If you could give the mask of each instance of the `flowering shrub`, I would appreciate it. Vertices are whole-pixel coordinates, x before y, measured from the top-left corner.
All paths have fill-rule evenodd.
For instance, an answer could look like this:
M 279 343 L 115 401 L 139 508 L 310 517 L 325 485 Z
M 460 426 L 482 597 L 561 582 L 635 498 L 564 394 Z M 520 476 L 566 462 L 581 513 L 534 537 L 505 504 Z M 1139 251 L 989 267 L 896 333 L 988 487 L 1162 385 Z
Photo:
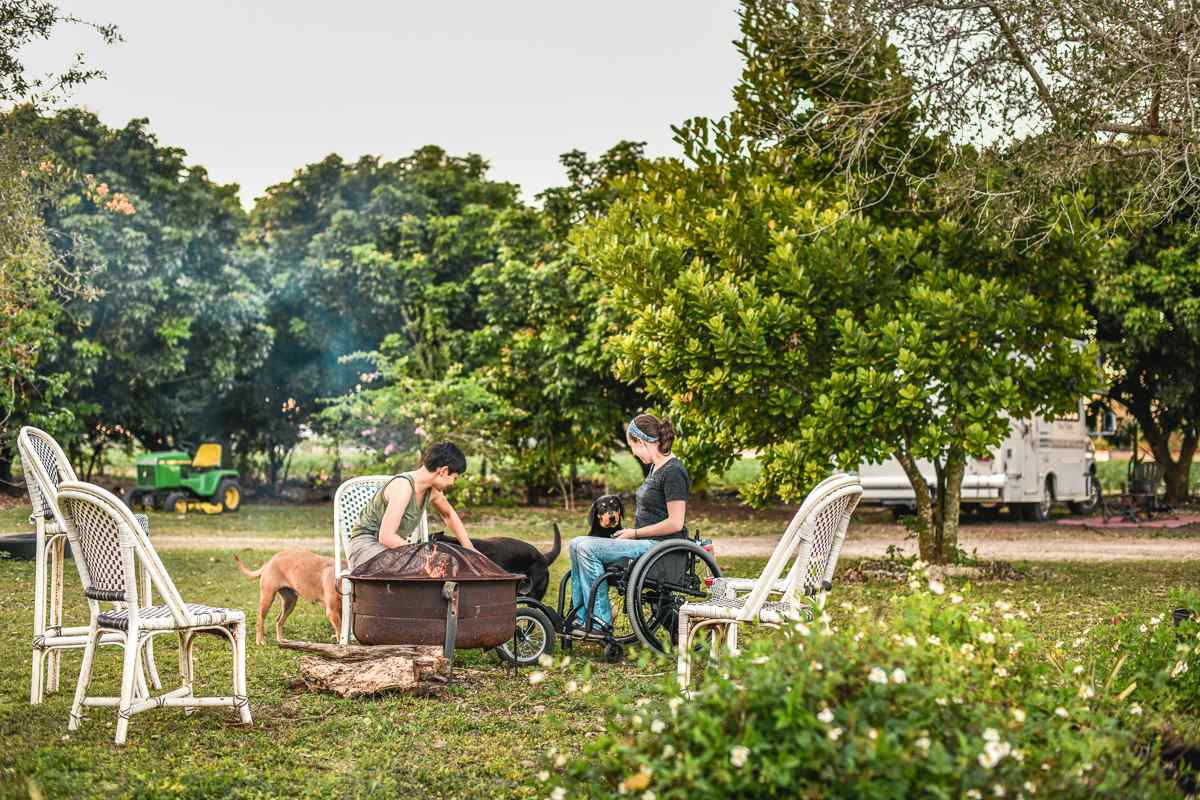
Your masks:
M 857 798 L 962 797 L 1178 797 L 1175 787 L 1119 718 L 1107 713 L 1098 694 L 1107 690 L 1086 673 L 1065 672 L 1035 650 L 1026 628 L 1027 613 L 999 601 L 989 607 L 973 602 L 968 593 L 952 594 L 939 581 L 911 580 L 909 593 L 894 596 L 890 613 L 879 619 L 865 608 L 832 607 L 813 625 L 797 623 L 778 635 L 752 643 L 738 659 L 722 662 L 722 674 L 710 671 L 697 697 L 685 699 L 665 685 L 660 697 L 640 707 L 618 709 L 608 729 L 562 777 L 569 796 L 631 795 L 648 800 L 707 797 L 853 797 Z
M 1200 710 L 1200 619 L 1194 616 L 1174 624 L 1170 610 L 1165 608 L 1162 613 L 1145 618 L 1117 618 L 1114 626 L 1102 626 L 1096 633 L 1090 664 L 1070 663 L 1069 668 L 1097 676 L 1116 693 L 1114 713 L 1141 716 L 1145 710 L 1193 715 Z M 1193 593 L 1178 591 L 1171 596 L 1171 608 L 1188 608 L 1200 614 L 1200 598 Z

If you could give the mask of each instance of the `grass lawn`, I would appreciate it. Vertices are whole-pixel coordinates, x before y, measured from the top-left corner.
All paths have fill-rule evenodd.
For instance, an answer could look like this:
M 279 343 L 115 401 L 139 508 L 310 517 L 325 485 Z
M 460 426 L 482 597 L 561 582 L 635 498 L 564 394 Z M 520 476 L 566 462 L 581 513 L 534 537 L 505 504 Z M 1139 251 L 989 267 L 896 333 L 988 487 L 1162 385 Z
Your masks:
M 174 709 L 154 710 L 134 717 L 127 747 L 112 745 L 115 710 L 92 708 L 80 732 L 66 736 L 66 719 L 80 655 L 64 656 L 63 690 L 39 707 L 28 706 L 30 607 L 33 569 L 31 562 L 0 562 L 0 796 L 270 797 L 387 796 L 417 792 L 423 797 L 534 797 L 544 795 L 533 776 L 546 765 L 542 753 L 552 745 L 572 755 L 604 724 L 606 697 L 633 701 L 671 670 L 663 663 L 606 665 L 593 647 L 578 647 L 571 671 L 555 671 L 538 687 L 502 667 L 491 653 L 464 652 L 458 657 L 454 685 L 442 699 L 397 695 L 354 701 L 296 691 L 288 686 L 297 673 L 298 654 L 250 643 L 247 666 L 255 726 L 243 729 L 228 710 L 202 710 L 189 717 Z M 982 583 L 975 588 L 977 596 L 1042 609 L 1034 617 L 1039 638 L 1046 644 L 1075 638 L 1119 611 L 1144 614 L 1164 612 L 1170 587 L 1197 584 L 1200 563 L 1036 565 L 1029 580 Z M 253 619 L 257 585 L 241 577 L 222 552 L 173 550 L 162 555 L 185 599 L 241 608 Z M 229 652 L 212 639 L 199 645 L 199 692 L 226 693 Z M 839 584 L 832 595 L 831 612 L 847 621 L 839 602 L 882 608 L 896 587 L 877 584 Z M 327 641 L 331 631 L 318 608 L 303 603 L 288 622 L 290 637 Z M 118 650 L 106 649 L 99 655 L 93 689 L 116 693 L 119 664 Z M 160 671 L 169 684 L 178 664 L 164 637 L 158 645 Z M 754 575 L 763 561 L 726 559 L 722 565 L 727 574 Z M 590 669 L 590 695 L 567 695 L 563 688 L 570 677 L 584 682 L 579 669 Z M 280 525 L 310 525 L 298 509 L 270 509 Z M 68 581 L 68 620 L 85 619 L 82 602 Z M 556 575 L 566 568 L 566 559 L 556 562 Z M 258 561 L 270 554 L 254 552 L 250 559 Z M 224 524 L 231 517 L 203 520 Z M 236 520 L 260 519 L 247 513 Z

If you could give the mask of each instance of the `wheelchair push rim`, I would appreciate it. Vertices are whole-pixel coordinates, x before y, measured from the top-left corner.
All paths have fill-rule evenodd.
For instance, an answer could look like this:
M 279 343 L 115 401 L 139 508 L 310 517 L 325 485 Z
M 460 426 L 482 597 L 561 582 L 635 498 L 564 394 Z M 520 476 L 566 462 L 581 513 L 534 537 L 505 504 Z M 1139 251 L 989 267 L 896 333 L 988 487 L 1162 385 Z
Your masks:
M 626 593 L 626 611 L 634 632 L 641 643 L 659 653 L 668 653 L 677 643 L 678 610 L 684 603 L 708 597 L 711 581 L 722 576 L 712 554 L 693 541 L 670 540 L 657 545 L 638 559 L 633 568 Z M 686 558 L 684 569 L 671 568 L 670 559 Z

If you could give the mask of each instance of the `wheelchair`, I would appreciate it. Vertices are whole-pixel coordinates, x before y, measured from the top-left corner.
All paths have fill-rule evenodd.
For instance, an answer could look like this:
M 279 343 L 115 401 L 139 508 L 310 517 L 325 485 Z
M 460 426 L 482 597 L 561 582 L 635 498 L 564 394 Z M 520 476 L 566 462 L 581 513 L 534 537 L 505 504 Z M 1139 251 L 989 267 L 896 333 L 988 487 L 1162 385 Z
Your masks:
M 702 540 L 698 529 L 692 537 L 684 530 L 672 538 L 665 539 L 637 558 L 624 558 L 612 563 L 588 589 L 584 619 L 589 621 L 580 638 L 573 623 L 580 610 L 572 606 L 571 575 L 569 570 L 559 583 L 556 609 L 530 597 L 517 597 L 517 621 L 514 639 L 498 648 L 499 656 L 508 663 L 523 666 L 537 663 L 542 656 L 553 654 L 557 640 L 564 650 L 571 650 L 576 643 L 596 643 L 602 646 L 605 659 L 611 662 L 623 660 L 625 647 L 639 643 L 658 653 L 668 653 L 677 643 L 678 608 L 693 599 L 706 597 L 714 580 L 722 576 L 713 554 L 712 540 Z M 593 629 L 593 612 L 599 592 L 607 592 L 613 617 L 612 628 Z

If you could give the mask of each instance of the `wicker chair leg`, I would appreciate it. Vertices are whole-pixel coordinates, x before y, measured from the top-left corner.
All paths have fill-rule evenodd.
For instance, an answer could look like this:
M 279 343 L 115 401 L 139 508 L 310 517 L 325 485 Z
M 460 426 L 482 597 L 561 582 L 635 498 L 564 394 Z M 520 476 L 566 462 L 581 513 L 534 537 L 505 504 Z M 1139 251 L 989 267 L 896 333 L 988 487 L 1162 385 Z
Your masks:
M 35 586 L 33 632 L 34 647 L 32 655 L 30 701 L 32 705 L 41 704 L 44 699 L 43 683 L 45 672 L 45 651 L 35 642 L 44 634 L 46 617 L 46 589 L 47 585 L 46 564 L 46 549 L 44 531 L 44 523 L 40 518 L 35 521 L 35 539 Z
M 678 633 L 677 680 L 682 691 L 687 692 L 690 683 L 691 667 L 691 628 L 688 614 L 680 610 L 678 617 Z
M 142 652 L 145 670 L 149 678 L 150 684 L 155 690 L 161 691 L 163 686 L 154 657 L 153 637 L 148 637 Z M 141 586 L 139 592 L 139 598 L 144 606 L 152 606 L 152 586 L 150 573 L 143 564 L 141 571 Z
M 339 638 L 340 645 L 350 645 L 351 623 L 351 599 L 348 587 L 349 581 L 344 577 L 338 580 L 338 584 L 341 606 L 341 614 Z
M 242 723 L 248 725 L 252 724 L 252 719 L 248 697 L 246 669 L 246 626 L 243 622 L 235 625 L 235 634 L 232 641 L 234 661 L 233 667 L 234 681 L 234 697 Z
M 63 622 L 64 568 L 64 554 L 67 536 L 61 535 L 56 537 L 51 549 L 51 564 L 49 597 L 50 607 L 50 627 L 61 629 Z M 53 648 L 48 654 L 46 693 L 57 693 L 60 686 L 61 664 L 61 651 Z
M 87 691 L 90 685 L 94 658 L 100 636 L 94 618 L 89 630 L 87 642 L 85 646 L 74 698 L 68 721 L 68 731 L 74 731 L 78 729 L 82 718 L 82 710 Z
M 138 654 L 141 642 L 139 632 L 132 627 L 127 633 L 123 644 L 124 652 L 121 685 L 121 691 L 118 708 L 118 717 L 114 742 L 118 745 L 123 745 L 126 740 L 134 697 L 134 689 L 138 666 Z
M 191 631 L 181 631 L 180 636 L 180 662 L 181 685 L 187 688 L 187 696 L 194 696 L 194 685 L 195 663 L 193 648 L 195 634 Z M 184 711 L 185 715 L 190 715 L 195 712 L 195 707 L 185 707 Z

